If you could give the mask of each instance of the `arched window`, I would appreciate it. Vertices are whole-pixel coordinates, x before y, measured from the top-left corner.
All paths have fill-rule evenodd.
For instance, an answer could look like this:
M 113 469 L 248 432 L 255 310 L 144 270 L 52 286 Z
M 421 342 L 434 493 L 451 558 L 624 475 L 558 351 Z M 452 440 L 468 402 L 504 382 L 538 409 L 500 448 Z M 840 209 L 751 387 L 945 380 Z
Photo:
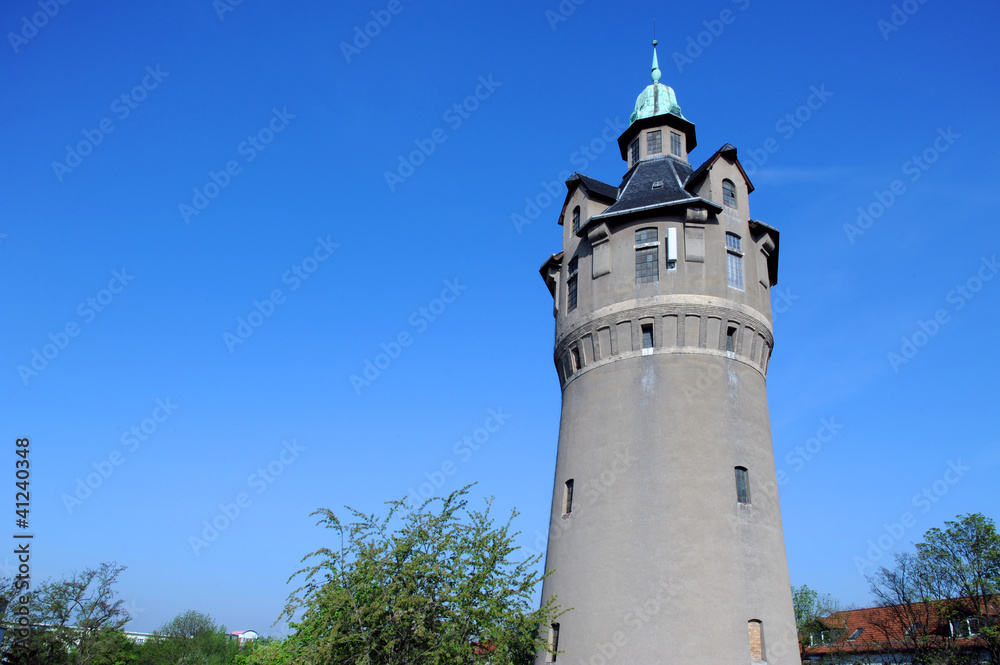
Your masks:
M 580 228 L 580 219 L 581 211 L 579 206 L 576 206 L 573 211 L 572 224 L 572 228 L 574 234 L 578 232 Z
M 727 179 L 722 182 L 724 205 L 733 208 L 737 208 L 737 204 L 735 186 L 733 182 Z

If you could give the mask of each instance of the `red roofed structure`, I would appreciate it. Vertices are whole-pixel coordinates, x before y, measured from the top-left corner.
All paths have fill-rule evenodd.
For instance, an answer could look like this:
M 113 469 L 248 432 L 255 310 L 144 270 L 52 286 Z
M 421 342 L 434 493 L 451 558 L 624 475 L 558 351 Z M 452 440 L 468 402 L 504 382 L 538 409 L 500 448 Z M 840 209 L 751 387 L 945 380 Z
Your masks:
M 1000 614 L 1000 596 L 935 601 L 920 601 L 906 604 L 841 611 L 818 619 L 819 628 L 801 644 L 802 662 L 845 663 L 904 663 L 940 661 L 942 655 L 948 654 L 971 663 L 998 663 L 998 639 L 988 639 Z M 983 628 L 993 627 L 984 633 Z

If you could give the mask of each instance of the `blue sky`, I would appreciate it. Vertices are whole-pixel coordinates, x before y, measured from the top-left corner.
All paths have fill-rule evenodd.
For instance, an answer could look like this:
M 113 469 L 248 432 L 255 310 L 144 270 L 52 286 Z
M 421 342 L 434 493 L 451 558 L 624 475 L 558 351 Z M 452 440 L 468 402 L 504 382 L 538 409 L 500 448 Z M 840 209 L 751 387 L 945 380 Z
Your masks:
M 229 627 L 272 632 L 300 558 L 328 542 L 310 511 L 347 505 L 369 512 L 434 480 L 440 494 L 475 481 L 474 502 L 491 495 L 499 515 L 516 506 L 522 546 L 545 542 L 561 399 L 553 365 L 551 299 L 536 270 L 560 245 L 561 175 L 577 170 L 617 186 L 625 165 L 600 134 L 626 121 L 648 78 L 654 16 L 664 79 L 699 132 L 696 165 L 727 141 L 737 146 L 755 185 L 751 214 L 782 231 L 769 400 L 791 579 L 851 603 L 869 603 L 864 573 L 945 520 L 975 510 L 996 519 L 997 428 L 998 230 L 988 211 L 996 207 L 997 5 L 983 2 L 703 3 L 514 2 L 459 7 L 406 0 L 337 3 L 28 1 L 16 0 L 0 9 L 5 148 L 2 154 L 0 428 L 12 449 L 16 437 L 30 436 L 33 575 L 40 580 L 112 560 L 128 566 L 118 589 L 134 613 L 131 630 L 151 630 L 189 607 L 208 613 Z M 230 523 L 208 541 L 204 523 Z

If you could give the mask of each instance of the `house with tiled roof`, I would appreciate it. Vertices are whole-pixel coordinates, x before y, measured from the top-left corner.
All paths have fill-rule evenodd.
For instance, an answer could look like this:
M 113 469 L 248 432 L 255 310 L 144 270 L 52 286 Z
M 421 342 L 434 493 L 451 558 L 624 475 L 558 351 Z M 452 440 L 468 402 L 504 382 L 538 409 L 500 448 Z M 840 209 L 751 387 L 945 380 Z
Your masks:
M 997 645 L 994 637 L 992 660 L 988 628 L 997 623 L 1000 598 L 992 597 L 987 599 L 956 599 L 936 601 L 921 601 L 905 604 L 840 611 L 818 619 L 814 630 L 801 641 L 802 663 L 846 664 L 851 663 L 905 663 L 940 662 L 942 656 L 950 656 L 946 662 L 996 663 Z M 972 613 L 977 607 L 986 612 Z

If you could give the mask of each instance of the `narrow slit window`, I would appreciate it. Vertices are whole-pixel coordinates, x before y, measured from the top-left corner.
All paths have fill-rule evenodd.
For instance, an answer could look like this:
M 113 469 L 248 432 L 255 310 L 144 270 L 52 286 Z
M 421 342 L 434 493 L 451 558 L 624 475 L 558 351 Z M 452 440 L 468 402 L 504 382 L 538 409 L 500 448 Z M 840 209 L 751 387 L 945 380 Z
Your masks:
M 573 503 L 574 481 L 573 479 L 568 479 L 565 484 L 563 508 L 563 515 L 569 515 L 572 511 Z
M 730 326 L 727 328 L 726 341 L 726 353 L 735 353 L 737 340 L 738 328 L 734 326 Z
M 676 156 L 681 156 L 682 152 L 681 134 L 675 132 L 671 132 L 671 153 Z
M 572 228 L 574 234 L 578 232 L 580 228 L 580 219 L 581 211 L 579 206 L 576 206 L 573 211 L 572 222 Z
M 577 306 L 578 272 L 578 257 L 574 257 L 568 264 L 567 300 L 567 311 L 571 311 L 575 310 Z
M 556 662 L 558 653 L 560 627 L 559 623 L 553 623 L 550 628 L 549 641 L 549 647 L 548 662 Z
M 757 661 L 761 661 L 765 660 L 764 640 L 762 622 L 759 620 L 748 620 L 749 643 L 751 660 Z
M 737 466 L 735 470 L 737 497 L 738 503 L 743 504 L 750 504 L 750 492 L 748 470 L 744 467 Z
M 581 362 L 580 355 L 578 347 L 573 347 L 571 350 L 572 361 L 573 365 L 573 372 L 579 371 L 581 367 Z
M 653 348 L 654 344 L 653 332 L 653 328 L 652 324 L 644 324 L 641 326 L 642 338 L 642 349 L 648 349 Z
M 651 131 L 647 134 L 647 154 L 658 154 L 662 152 L 662 137 L 661 130 L 657 130 Z
M 727 258 L 727 273 L 729 286 L 740 290 L 744 289 L 743 255 L 741 236 L 727 232 L 726 236 Z

